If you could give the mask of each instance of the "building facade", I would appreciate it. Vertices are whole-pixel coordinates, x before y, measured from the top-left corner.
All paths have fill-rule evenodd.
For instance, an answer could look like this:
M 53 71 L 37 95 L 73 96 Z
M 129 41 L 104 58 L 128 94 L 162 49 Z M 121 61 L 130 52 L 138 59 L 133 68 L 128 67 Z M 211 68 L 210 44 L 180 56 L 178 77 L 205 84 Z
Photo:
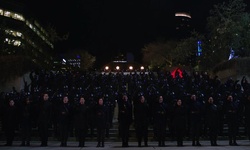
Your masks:
M 44 62 L 42 63 L 48 64 L 52 62 L 52 58 L 50 54 L 53 51 L 54 47 L 49 34 L 38 22 L 38 21 L 28 16 L 25 10 L 25 6 L 21 3 L 16 1 L 6 0 L 1 0 L 0 9 L 0 31 L 1 35 L 0 40 L 0 52 L 1 56 L 12 55 L 23 55 L 29 57 L 32 62 L 35 63 Z
M 191 13 L 183 12 L 176 12 L 175 15 L 175 24 L 176 34 L 177 38 L 181 39 L 186 37 L 191 34 L 190 33 L 192 29 L 192 25 L 191 24 L 192 18 L 190 14 Z

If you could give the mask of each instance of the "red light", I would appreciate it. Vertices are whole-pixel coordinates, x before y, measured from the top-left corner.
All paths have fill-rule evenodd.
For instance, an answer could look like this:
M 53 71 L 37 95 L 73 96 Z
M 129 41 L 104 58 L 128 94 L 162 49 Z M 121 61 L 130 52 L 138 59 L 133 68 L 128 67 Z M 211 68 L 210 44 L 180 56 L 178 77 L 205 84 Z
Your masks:
M 177 78 L 176 77 L 178 74 L 180 78 L 183 78 L 182 71 L 178 68 L 174 70 L 173 70 L 171 74 L 173 78 Z

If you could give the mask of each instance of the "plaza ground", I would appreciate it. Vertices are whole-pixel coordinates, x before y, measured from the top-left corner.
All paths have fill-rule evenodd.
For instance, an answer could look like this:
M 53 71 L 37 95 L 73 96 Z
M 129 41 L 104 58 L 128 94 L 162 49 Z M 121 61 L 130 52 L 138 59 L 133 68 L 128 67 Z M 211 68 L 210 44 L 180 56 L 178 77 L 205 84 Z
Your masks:
M 218 143 L 219 146 L 210 146 L 210 142 L 206 140 L 202 140 L 201 142 L 202 146 L 191 146 L 192 142 L 190 141 L 184 141 L 184 146 L 182 147 L 177 147 L 175 141 L 166 141 L 166 146 L 164 147 L 158 147 L 157 142 L 155 141 L 150 141 L 148 144 L 150 145 L 147 147 L 137 147 L 137 142 L 129 142 L 129 147 L 122 147 L 120 142 L 114 141 L 116 142 L 109 141 L 105 142 L 105 147 L 96 147 L 97 143 L 97 142 L 92 141 L 86 142 L 85 147 L 78 147 L 78 142 L 74 141 L 69 141 L 67 147 L 60 147 L 60 142 L 58 141 L 49 141 L 47 147 L 40 147 L 40 142 L 38 141 L 31 141 L 31 146 L 27 147 L 22 147 L 18 145 L 20 145 L 20 141 L 14 141 L 13 146 L 4 146 L 5 142 L 6 141 L 0 141 L 0 149 L 3 150 L 44 150 L 48 149 L 59 150 L 67 150 L 65 149 L 74 150 L 93 150 L 102 149 L 127 150 L 141 149 L 146 150 L 161 150 L 165 149 L 178 150 L 191 150 L 195 149 L 210 150 L 249 150 L 250 148 L 250 141 L 248 140 L 239 140 L 236 142 L 240 145 L 238 146 L 229 146 L 228 140 L 219 140 Z

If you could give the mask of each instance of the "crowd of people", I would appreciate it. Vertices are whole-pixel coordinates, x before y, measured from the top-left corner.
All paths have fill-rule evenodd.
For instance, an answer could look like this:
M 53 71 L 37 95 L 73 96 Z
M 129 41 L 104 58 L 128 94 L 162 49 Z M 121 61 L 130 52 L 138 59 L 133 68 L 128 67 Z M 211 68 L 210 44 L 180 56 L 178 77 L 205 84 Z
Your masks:
M 244 134 L 250 139 L 250 86 L 246 77 L 244 77 L 240 80 L 234 80 L 230 77 L 227 81 L 223 82 L 217 77 L 212 77 L 206 72 L 199 72 L 189 73 L 183 70 L 180 75 L 178 71 L 173 75 L 170 71 L 160 72 L 145 72 L 125 74 L 123 73 L 115 73 L 103 74 L 72 71 L 49 71 L 44 70 L 30 72 L 30 85 L 26 81 L 22 90 L 18 91 L 13 87 L 12 91 L 6 93 L 2 91 L 0 103 L 2 129 L 6 142 L 5 146 L 11 146 L 18 130 L 20 134 L 21 146 L 29 146 L 32 139 L 32 129 L 37 127 L 42 146 L 47 146 L 48 136 L 54 136 L 60 140 L 62 148 L 67 146 L 68 136 L 75 136 L 79 143 L 78 147 L 84 147 L 86 138 L 88 136 L 92 137 L 96 135 L 97 147 L 105 147 L 105 139 L 109 137 L 109 131 L 113 126 L 113 121 L 115 113 L 115 108 L 118 107 L 118 129 L 123 147 L 129 147 L 130 130 L 133 126 L 135 130 L 138 147 L 144 146 L 148 147 L 148 131 L 149 127 L 153 127 L 154 137 L 160 146 L 165 146 L 166 138 L 176 140 L 178 146 L 183 146 L 183 140 L 188 136 L 192 142 L 192 146 L 201 146 L 200 139 L 203 134 L 208 136 L 212 146 L 217 146 L 218 136 L 223 134 L 224 125 L 226 124 L 228 128 L 226 135 L 228 136 L 229 145 L 233 146 L 237 146 L 237 138 L 240 125 L 244 126 Z M 52 129 L 53 134 L 50 134 L 49 129 Z

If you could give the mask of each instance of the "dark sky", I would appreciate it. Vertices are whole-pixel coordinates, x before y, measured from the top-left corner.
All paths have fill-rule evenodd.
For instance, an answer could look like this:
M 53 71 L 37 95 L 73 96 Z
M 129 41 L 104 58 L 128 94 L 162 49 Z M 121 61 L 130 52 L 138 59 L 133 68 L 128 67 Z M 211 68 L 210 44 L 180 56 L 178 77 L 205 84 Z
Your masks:
M 112 60 L 115 55 L 120 52 L 130 52 L 134 53 L 136 61 L 140 62 L 141 58 L 140 52 L 144 45 L 159 38 L 171 38 L 174 28 L 173 19 L 175 11 L 186 11 L 190 12 L 193 18 L 193 24 L 197 31 L 203 31 L 206 19 L 212 6 L 224 0 L 81 0 L 61 1 L 44 0 L 40 1 L 29 1 L 29 5 L 34 7 L 31 9 L 37 17 L 39 19 L 44 23 L 49 23 L 53 25 L 59 34 L 69 33 L 69 40 L 56 45 L 57 51 L 67 51 L 70 49 L 81 49 L 88 50 L 93 55 L 97 57 L 97 63 L 104 63 Z

